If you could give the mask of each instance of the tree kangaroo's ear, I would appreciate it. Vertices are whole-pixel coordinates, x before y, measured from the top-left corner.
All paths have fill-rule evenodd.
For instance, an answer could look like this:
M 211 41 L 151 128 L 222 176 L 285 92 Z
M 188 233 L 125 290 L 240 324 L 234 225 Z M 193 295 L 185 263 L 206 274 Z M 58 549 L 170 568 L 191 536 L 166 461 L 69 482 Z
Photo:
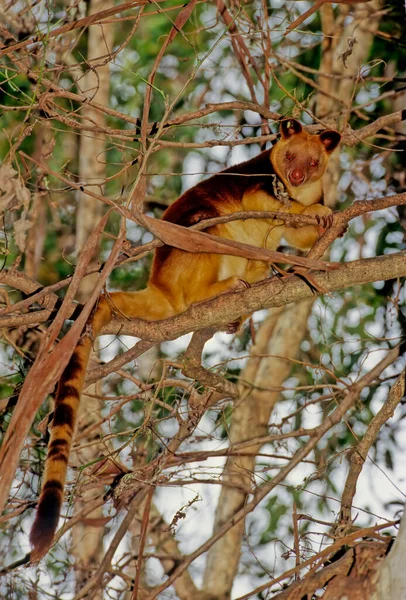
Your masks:
M 337 131 L 331 130 L 327 130 L 322 132 L 319 136 L 320 140 L 323 144 L 325 148 L 328 153 L 332 153 L 338 145 L 341 139 L 341 135 Z
M 301 133 L 303 129 L 299 121 L 292 118 L 290 119 L 286 119 L 282 121 L 280 127 L 280 131 L 282 139 L 288 139 L 294 135 Z

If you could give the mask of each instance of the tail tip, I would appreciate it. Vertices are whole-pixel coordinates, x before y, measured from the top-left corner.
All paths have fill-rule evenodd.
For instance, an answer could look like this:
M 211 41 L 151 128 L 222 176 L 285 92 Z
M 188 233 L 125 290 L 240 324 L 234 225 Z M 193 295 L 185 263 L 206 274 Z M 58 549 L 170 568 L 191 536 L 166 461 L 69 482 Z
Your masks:
M 48 483 L 40 498 L 37 509 L 34 521 L 30 534 L 30 542 L 32 547 L 31 558 L 31 562 L 37 562 L 45 555 L 52 544 L 57 527 L 62 503 L 62 494 L 58 486 L 51 487 Z
M 31 562 L 37 562 L 46 554 L 52 543 L 56 527 L 54 527 L 46 522 L 45 523 L 36 518 L 36 519 L 30 533 L 30 542 L 32 548 L 30 558 Z

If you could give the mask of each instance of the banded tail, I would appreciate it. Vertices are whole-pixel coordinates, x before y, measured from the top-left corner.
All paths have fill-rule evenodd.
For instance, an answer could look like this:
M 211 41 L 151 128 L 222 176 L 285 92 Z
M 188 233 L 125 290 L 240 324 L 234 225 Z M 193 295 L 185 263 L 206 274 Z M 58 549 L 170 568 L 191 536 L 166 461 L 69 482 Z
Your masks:
M 90 333 L 83 336 L 76 348 L 60 380 L 55 401 L 55 409 L 41 493 L 34 522 L 30 534 L 30 541 L 32 546 L 31 561 L 38 561 L 47 551 L 52 543 L 58 523 L 64 496 L 64 489 L 70 452 L 76 424 L 82 389 L 93 343 L 103 327 L 111 321 L 113 310 L 119 315 L 131 318 L 137 317 L 148 320 L 164 318 L 174 314 L 173 309 L 160 291 L 151 284 L 145 290 L 131 293 L 118 292 L 101 299 L 89 322 L 90 326 Z
M 31 559 L 36 562 L 45 554 L 52 542 L 58 523 L 64 495 L 64 489 L 70 452 L 79 408 L 81 391 L 83 386 L 86 370 L 92 348 L 92 342 L 98 334 L 103 326 L 111 320 L 111 310 L 107 302 L 103 299 L 97 308 L 91 320 L 91 327 L 92 333 L 83 337 L 77 346 L 59 382 L 55 403 L 55 408 L 43 482 L 35 519 L 30 534 L 30 541 L 32 546 Z

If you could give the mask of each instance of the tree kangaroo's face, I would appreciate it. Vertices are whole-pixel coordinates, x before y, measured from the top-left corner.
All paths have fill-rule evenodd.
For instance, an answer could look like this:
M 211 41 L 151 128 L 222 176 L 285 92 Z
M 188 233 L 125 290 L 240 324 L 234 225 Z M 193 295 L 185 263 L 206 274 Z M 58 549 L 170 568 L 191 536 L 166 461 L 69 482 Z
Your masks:
M 320 179 L 324 174 L 330 155 L 337 146 L 341 138 L 340 134 L 332 130 L 327 130 L 318 135 L 311 135 L 304 131 L 300 123 L 292 118 L 281 123 L 281 138 L 273 149 L 271 157 L 274 167 L 280 177 L 293 187 L 299 187 L 303 185 L 312 183 Z

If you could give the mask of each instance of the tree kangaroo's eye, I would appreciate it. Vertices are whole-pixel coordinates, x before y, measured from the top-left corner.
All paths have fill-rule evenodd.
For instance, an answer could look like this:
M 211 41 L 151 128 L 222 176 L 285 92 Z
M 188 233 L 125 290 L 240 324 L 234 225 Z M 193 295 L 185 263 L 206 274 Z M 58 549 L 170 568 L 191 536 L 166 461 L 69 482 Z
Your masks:
M 314 160 L 314 159 L 310 161 L 310 167 L 314 168 L 318 166 L 319 162 L 318 160 Z
M 289 152 L 287 152 L 286 155 L 286 159 L 290 161 L 294 159 L 294 155 Z

